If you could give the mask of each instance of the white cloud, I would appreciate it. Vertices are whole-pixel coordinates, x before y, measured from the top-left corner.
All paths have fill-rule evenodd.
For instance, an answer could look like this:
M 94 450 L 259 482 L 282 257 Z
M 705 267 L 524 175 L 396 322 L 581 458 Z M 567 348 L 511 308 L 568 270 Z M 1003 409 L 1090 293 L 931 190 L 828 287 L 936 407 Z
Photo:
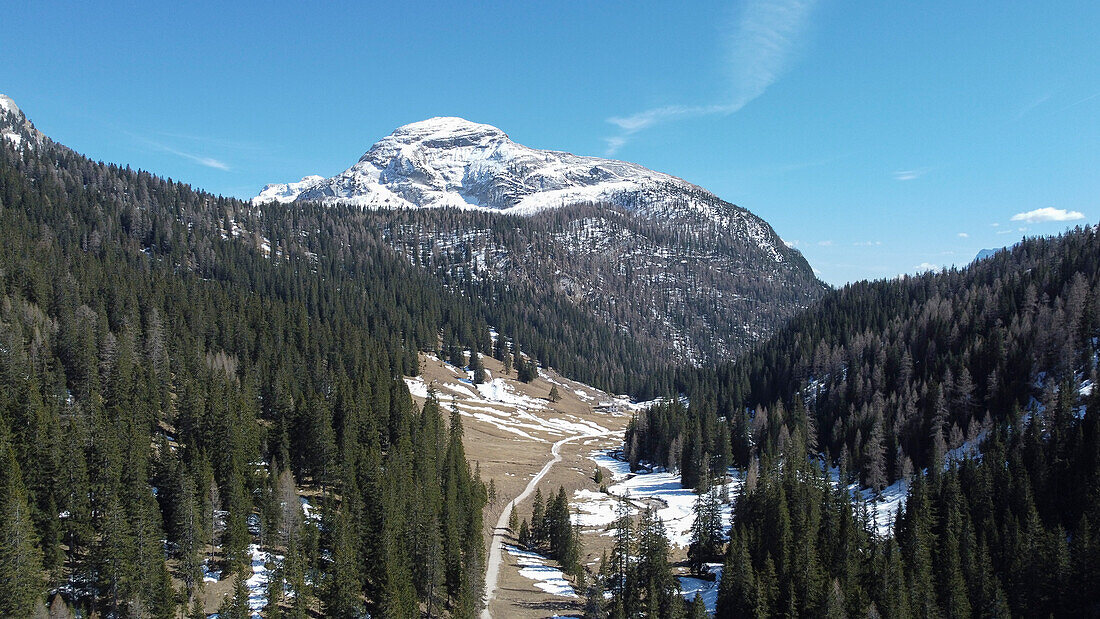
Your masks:
M 918 168 L 920 169 L 901 170 L 895 171 L 891 174 L 895 180 L 904 181 L 914 180 L 924 175 L 929 172 L 932 168 Z
M 878 246 L 882 245 L 882 241 L 858 241 L 853 243 L 853 246 Z
M 960 238 L 969 238 L 969 234 L 965 232 L 960 232 L 956 235 Z
M 801 241 L 797 240 L 790 240 L 792 241 L 783 240 L 784 243 L 787 247 L 794 248 L 798 247 L 801 243 Z
M 936 271 L 940 270 L 940 266 L 938 265 L 927 262 L 923 262 L 920 264 L 915 266 L 913 270 L 917 272 Z
M 1084 219 L 1085 215 L 1078 211 L 1069 211 L 1065 209 L 1060 209 L 1052 207 L 1045 207 L 1030 211 L 1018 213 L 1012 216 L 1010 221 L 1023 221 L 1028 223 L 1057 222 L 1070 221 Z
M 604 152 L 608 155 L 613 155 L 624 145 L 626 141 L 625 137 L 619 136 L 613 136 L 615 137 L 604 138 L 607 146 Z
M 830 240 L 823 240 L 817 242 L 818 247 L 819 246 L 832 246 L 834 241 Z
M 816 0 L 749 0 L 742 11 L 730 39 L 730 53 L 727 61 L 731 71 L 732 95 L 725 103 L 705 105 L 670 105 L 657 107 L 628 115 L 608 118 L 608 122 L 619 128 L 620 135 L 607 139 L 607 154 L 613 154 L 626 143 L 629 136 L 660 123 L 679 118 L 734 113 L 765 92 L 786 70 L 794 50 L 809 21 L 809 17 Z

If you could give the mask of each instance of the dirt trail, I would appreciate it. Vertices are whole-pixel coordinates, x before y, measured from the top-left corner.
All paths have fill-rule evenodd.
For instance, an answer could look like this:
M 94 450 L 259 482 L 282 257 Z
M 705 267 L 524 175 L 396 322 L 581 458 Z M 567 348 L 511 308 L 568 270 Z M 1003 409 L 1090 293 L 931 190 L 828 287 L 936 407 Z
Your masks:
M 560 451 L 562 445 L 576 440 L 605 437 L 615 433 L 609 430 L 604 432 L 578 435 L 559 440 L 553 444 L 551 451 L 552 458 L 542 468 L 529 482 L 523 491 L 510 502 L 510 506 L 501 513 L 494 528 L 486 570 L 485 581 L 485 606 L 481 614 L 481 619 L 493 619 L 489 609 L 494 596 L 499 574 L 499 569 L 502 558 L 502 548 L 504 536 L 508 533 L 507 522 L 512 509 L 533 493 L 537 485 L 546 475 L 555 463 L 560 462 L 562 458 Z

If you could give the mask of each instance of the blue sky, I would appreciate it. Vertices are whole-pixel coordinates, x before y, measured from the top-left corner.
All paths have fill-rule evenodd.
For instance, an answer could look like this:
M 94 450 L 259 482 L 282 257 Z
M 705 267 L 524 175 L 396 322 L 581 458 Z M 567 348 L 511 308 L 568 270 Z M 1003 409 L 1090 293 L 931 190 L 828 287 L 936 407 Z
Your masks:
M 352 164 L 372 143 L 402 124 L 438 115 L 455 115 L 498 126 L 524 145 L 627 159 L 684 178 L 766 218 L 784 239 L 800 248 L 824 280 L 834 284 L 968 262 L 978 250 L 1100 219 L 1100 2 L 885 2 L 877 1 L 486 3 L 258 3 L 227 7 L 219 3 L 25 3 L 0 0 L 5 24 L 0 44 L 0 91 L 12 97 L 44 133 L 94 158 L 143 168 L 222 194 L 250 198 L 266 183 L 337 173 Z

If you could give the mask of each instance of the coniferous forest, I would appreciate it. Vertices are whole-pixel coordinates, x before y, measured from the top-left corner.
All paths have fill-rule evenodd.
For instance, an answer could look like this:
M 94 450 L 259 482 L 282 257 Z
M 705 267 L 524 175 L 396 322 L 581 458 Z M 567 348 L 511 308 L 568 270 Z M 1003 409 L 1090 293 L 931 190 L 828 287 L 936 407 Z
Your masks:
M 708 563 L 722 564 L 716 612 L 721 617 L 1063 617 L 1100 615 L 1100 393 L 1095 389 L 1100 341 L 1100 234 L 1090 226 L 1052 238 L 1031 238 L 962 269 L 856 284 L 830 291 L 731 363 L 680 368 L 657 354 L 658 335 L 631 337 L 539 287 L 507 285 L 454 268 L 436 273 L 421 264 L 466 265 L 469 258 L 394 249 L 394 243 L 418 247 L 422 213 L 387 214 L 307 204 L 252 206 L 124 167 L 94 162 L 46 139 L 35 148 L 0 147 L 0 616 L 202 617 L 199 595 L 205 579 L 231 580 L 235 588 L 217 611 L 224 618 L 252 616 L 245 580 L 260 557 L 268 575 L 264 617 L 472 617 L 481 613 L 485 562 L 483 510 L 493 492 L 466 459 L 461 416 L 431 395 L 417 407 L 401 377 L 419 373 L 417 352 L 430 351 L 485 378 L 481 355 L 495 356 L 527 383 L 538 377 L 538 364 L 634 397 L 668 396 L 632 418 L 622 447 L 632 468 L 664 466 L 699 494 L 686 567 L 701 574 Z M 681 599 L 664 525 L 652 510 L 615 523 L 613 552 L 587 571 L 565 488 L 535 498 L 531 520 L 514 524 L 520 543 L 542 551 L 587 587 L 586 617 L 679 617 L 705 615 L 704 604 Z M 434 224 L 447 228 L 472 221 L 509 241 L 511 220 L 447 212 Z M 900 490 L 907 498 L 885 534 L 869 513 L 883 492 Z M 721 522 L 717 484 L 733 467 L 741 479 L 728 528 Z M 550 217 L 535 233 L 563 223 Z
M 192 598 L 207 569 L 225 577 L 250 574 L 251 544 L 274 556 L 267 615 L 301 617 L 319 605 L 328 616 L 416 617 L 423 608 L 468 617 L 480 610 L 484 554 L 481 519 L 487 491 L 464 457 L 461 420 L 432 402 L 418 410 L 400 377 L 417 372 L 416 350 L 436 348 L 439 332 L 486 330 L 485 325 L 466 315 L 470 305 L 456 300 L 402 259 L 381 250 L 357 254 L 355 266 L 339 265 L 284 242 L 267 254 L 235 239 L 234 225 L 225 215 L 229 202 L 141 172 L 91 162 L 56 144 L 18 151 L 5 145 L 0 152 L 0 615 L 23 618 L 44 611 L 48 591 L 58 591 L 53 602 L 83 613 L 125 617 L 171 617 L 198 609 Z M 220 616 L 250 616 L 243 576 Z M 314 518 L 301 519 L 296 486 L 314 489 Z
M 689 404 L 676 400 L 652 407 L 632 420 L 624 447 L 633 467 L 644 461 L 681 470 L 685 486 L 723 471 L 727 459 L 748 472 L 735 504 L 718 601 L 719 616 L 1092 616 L 1100 612 L 1100 543 L 1100 395 L 1094 389 L 1100 328 L 1100 238 L 1095 227 L 1084 227 L 1055 238 L 1029 239 L 960 271 L 851 285 L 830 293 L 739 362 L 714 369 L 686 370 L 675 380 Z M 901 483 L 908 497 L 888 536 L 877 535 L 861 495 L 848 489 L 849 483 L 876 492 Z

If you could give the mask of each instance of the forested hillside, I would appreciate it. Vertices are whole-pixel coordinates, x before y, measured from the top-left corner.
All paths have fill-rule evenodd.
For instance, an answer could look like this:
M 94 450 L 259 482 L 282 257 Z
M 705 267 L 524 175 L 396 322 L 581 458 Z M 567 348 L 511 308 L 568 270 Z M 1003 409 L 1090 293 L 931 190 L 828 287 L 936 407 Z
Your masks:
M 675 389 L 689 396 L 693 411 L 729 419 L 737 462 L 746 464 L 752 452 L 782 451 L 782 442 L 799 426 L 810 424 L 806 436 L 810 452 L 823 454 L 828 462 L 858 473 L 865 484 L 881 488 L 901 475 L 939 461 L 945 453 L 997 423 L 1013 420 L 1033 402 L 1051 408 L 1059 391 L 1075 390 L 1095 370 L 1100 330 L 1100 239 L 1095 228 L 1087 227 L 1053 238 L 1031 238 L 965 269 L 849 285 L 828 295 L 738 362 L 711 369 L 681 371 Z
M 54 604 L 118 616 L 174 616 L 178 608 L 201 614 L 195 603 L 204 571 L 237 581 L 236 593 L 221 608 L 223 617 L 247 617 L 251 562 L 269 557 L 268 614 L 323 611 L 330 616 L 416 616 L 424 609 L 471 617 L 480 607 L 483 548 L 481 516 L 486 491 L 465 460 L 458 416 L 446 423 L 434 402 L 417 411 L 400 376 L 417 372 L 416 350 L 438 348 L 439 332 L 487 333 L 486 324 L 470 315 L 468 302 L 447 294 L 437 282 L 382 246 L 356 253 L 354 262 L 343 262 L 274 233 L 282 224 L 271 223 L 265 241 L 230 216 L 244 211 L 239 204 L 143 173 L 93 162 L 47 140 L 30 147 L 0 147 L 0 616 L 31 616 L 56 591 Z M 312 516 L 304 519 L 297 494 L 303 485 L 311 490 Z M 265 219 L 256 211 L 246 225 Z
M 473 297 L 489 301 L 490 321 L 526 340 L 543 331 L 589 353 L 578 359 L 548 350 L 550 364 L 571 375 L 620 386 L 643 398 L 658 394 L 657 385 L 638 387 L 611 376 L 598 376 L 603 369 L 625 366 L 647 378 L 671 365 L 698 365 L 736 358 L 823 294 L 826 287 L 815 279 L 801 254 L 789 249 L 781 261 L 761 251 L 756 239 L 730 233 L 719 224 L 696 218 L 672 223 L 666 218 L 647 218 L 619 205 L 581 202 L 523 216 L 480 211 L 421 209 L 375 211 L 369 215 L 370 226 L 383 229 L 385 238 L 414 263 L 439 274 L 450 287 L 469 291 Z M 542 324 L 551 316 L 553 327 Z
M 743 492 L 736 502 L 718 604 L 721 616 L 1051 616 L 1091 616 L 1099 612 L 1100 552 L 1100 395 L 1095 388 L 1100 315 L 1100 238 L 1095 227 L 1085 227 L 1054 238 L 1031 238 L 965 269 L 878 282 L 863 282 L 832 292 L 735 365 L 681 372 L 676 383 L 690 405 L 674 400 L 637 415 L 626 434 L 626 450 L 632 462 L 647 461 L 679 469 L 686 484 L 704 486 L 729 460 L 748 470 Z M 898 482 L 909 492 L 903 508 L 887 538 L 878 535 L 859 494 L 846 491 L 849 481 L 875 492 Z M 981 447 L 980 457 L 959 459 L 949 455 L 960 446 Z

